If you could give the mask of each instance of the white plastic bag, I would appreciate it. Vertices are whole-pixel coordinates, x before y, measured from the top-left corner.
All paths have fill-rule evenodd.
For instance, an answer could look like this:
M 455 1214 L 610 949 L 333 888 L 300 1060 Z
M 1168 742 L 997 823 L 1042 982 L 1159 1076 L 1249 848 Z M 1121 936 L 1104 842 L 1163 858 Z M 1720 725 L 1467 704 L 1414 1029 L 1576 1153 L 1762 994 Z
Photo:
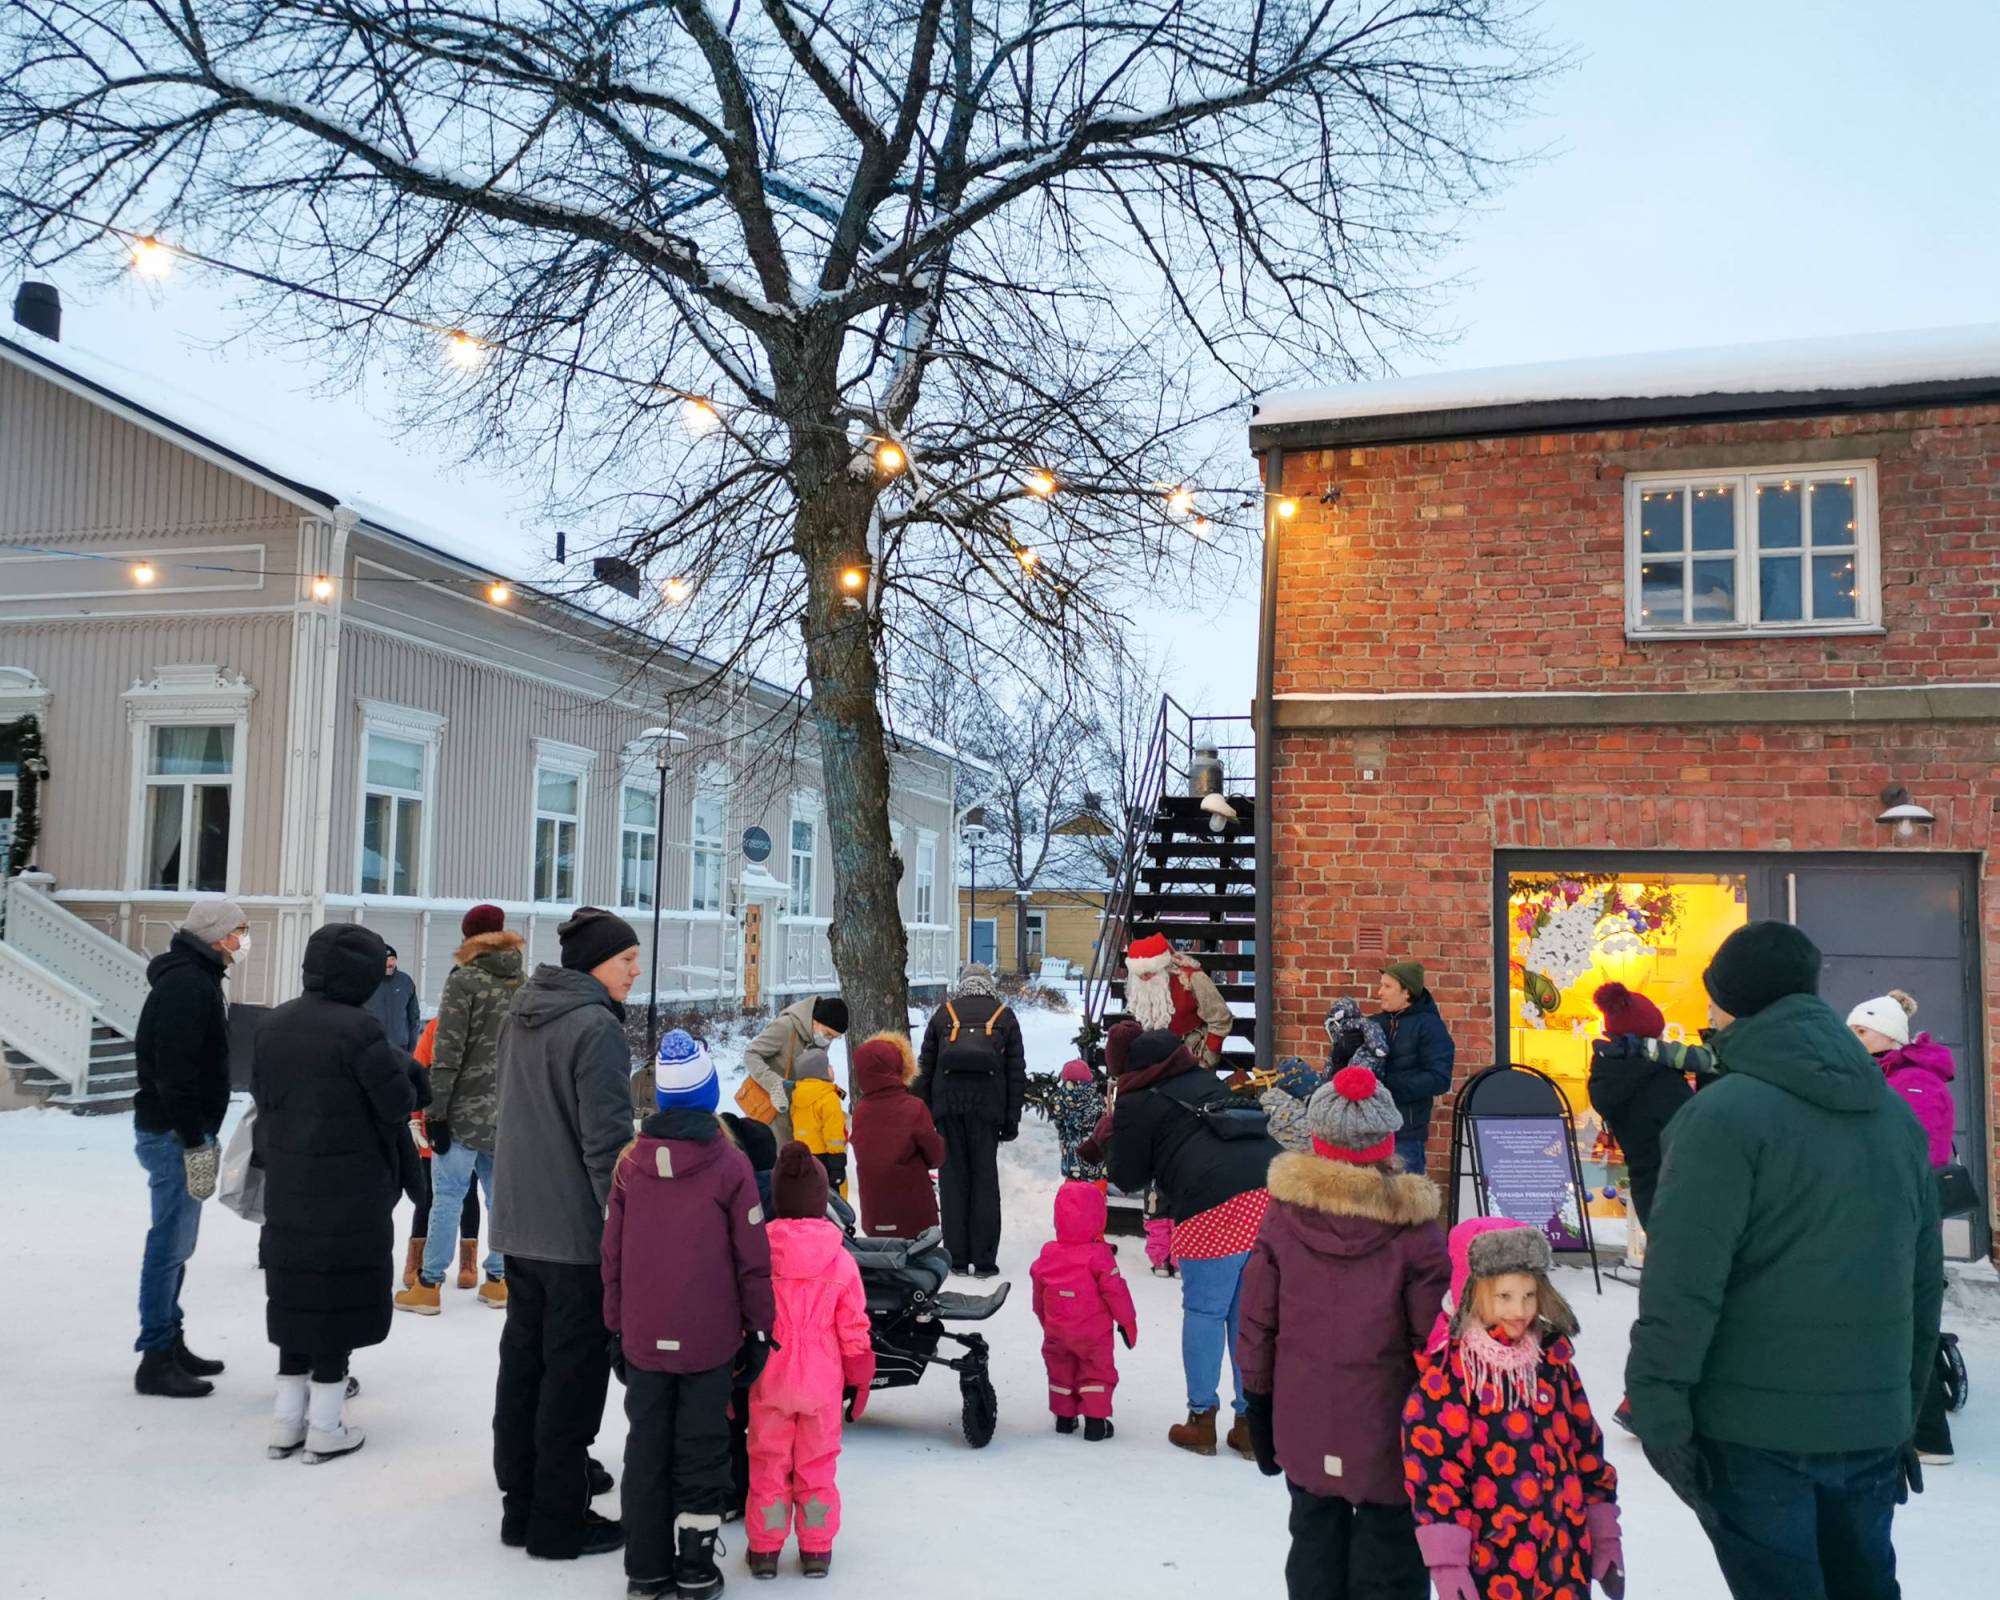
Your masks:
M 217 1196 L 222 1204 L 247 1221 L 261 1226 L 265 1220 L 263 1205 L 264 1172 L 251 1164 L 256 1108 L 254 1103 L 248 1107 L 234 1132 L 222 1157 Z

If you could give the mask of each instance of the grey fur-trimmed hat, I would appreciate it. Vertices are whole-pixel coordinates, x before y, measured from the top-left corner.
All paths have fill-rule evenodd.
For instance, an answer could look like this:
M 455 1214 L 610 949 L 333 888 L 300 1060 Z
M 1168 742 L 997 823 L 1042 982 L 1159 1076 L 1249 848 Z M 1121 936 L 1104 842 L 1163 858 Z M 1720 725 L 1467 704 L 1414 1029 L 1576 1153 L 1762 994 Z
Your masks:
M 1305 1120 L 1308 1132 L 1316 1141 L 1337 1151 L 1359 1153 L 1368 1151 L 1393 1138 L 1403 1125 L 1403 1115 L 1385 1086 L 1364 1066 L 1349 1066 L 1335 1073 L 1330 1081 L 1319 1087 L 1308 1101 Z
M 1514 1274 L 1547 1276 L 1555 1266 L 1552 1248 L 1542 1232 L 1524 1226 L 1502 1228 L 1476 1235 L 1469 1241 L 1466 1253 L 1468 1281 Z

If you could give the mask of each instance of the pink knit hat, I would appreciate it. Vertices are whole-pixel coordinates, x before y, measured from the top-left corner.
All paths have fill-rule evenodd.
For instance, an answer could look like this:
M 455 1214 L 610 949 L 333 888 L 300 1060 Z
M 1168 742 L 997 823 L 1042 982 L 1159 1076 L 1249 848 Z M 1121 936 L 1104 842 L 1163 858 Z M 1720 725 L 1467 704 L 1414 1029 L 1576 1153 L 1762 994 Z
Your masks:
M 1063 1065 L 1060 1074 L 1061 1081 L 1069 1083 L 1090 1083 L 1093 1079 L 1088 1065 L 1080 1059 L 1073 1059 Z
M 1484 1235 L 1507 1230 L 1520 1230 L 1541 1244 L 1546 1255 L 1546 1240 L 1524 1224 L 1506 1217 L 1477 1217 L 1464 1220 L 1452 1228 L 1448 1237 L 1448 1251 L 1451 1269 L 1450 1293 L 1433 1326 L 1427 1347 L 1433 1353 L 1443 1348 L 1449 1339 L 1453 1321 L 1464 1303 L 1468 1281 L 1472 1274 L 1470 1254 L 1474 1240 Z

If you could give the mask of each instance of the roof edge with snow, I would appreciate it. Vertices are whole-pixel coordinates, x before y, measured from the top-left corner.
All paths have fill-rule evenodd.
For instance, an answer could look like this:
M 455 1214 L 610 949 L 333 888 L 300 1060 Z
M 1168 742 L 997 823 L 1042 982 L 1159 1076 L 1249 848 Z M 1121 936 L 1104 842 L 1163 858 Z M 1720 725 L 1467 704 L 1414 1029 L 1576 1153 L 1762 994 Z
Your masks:
M 1254 405 L 1249 444 L 1256 452 L 1589 430 L 1624 425 L 1729 420 L 2000 400 L 2000 324 L 1980 325 L 1549 362 L 1425 375 L 1269 395 Z

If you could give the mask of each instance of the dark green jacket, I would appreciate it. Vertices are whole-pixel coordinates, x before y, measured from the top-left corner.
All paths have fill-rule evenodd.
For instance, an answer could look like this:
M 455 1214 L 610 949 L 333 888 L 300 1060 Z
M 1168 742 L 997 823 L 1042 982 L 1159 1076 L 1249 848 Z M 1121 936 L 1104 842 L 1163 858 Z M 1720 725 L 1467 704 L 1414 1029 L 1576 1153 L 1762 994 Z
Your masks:
M 1724 1029 L 1712 1041 L 1723 1075 L 1677 1113 L 1664 1131 L 1664 1165 L 1654 1205 L 1626 1379 L 1637 1433 L 1654 1448 L 1682 1442 L 1692 1434 L 1769 1450 L 1815 1454 L 1890 1448 L 1908 1441 L 1937 1342 L 1943 1283 L 1940 1229 L 1924 1134 L 1870 1057 L 1823 999 L 1794 995 Z

